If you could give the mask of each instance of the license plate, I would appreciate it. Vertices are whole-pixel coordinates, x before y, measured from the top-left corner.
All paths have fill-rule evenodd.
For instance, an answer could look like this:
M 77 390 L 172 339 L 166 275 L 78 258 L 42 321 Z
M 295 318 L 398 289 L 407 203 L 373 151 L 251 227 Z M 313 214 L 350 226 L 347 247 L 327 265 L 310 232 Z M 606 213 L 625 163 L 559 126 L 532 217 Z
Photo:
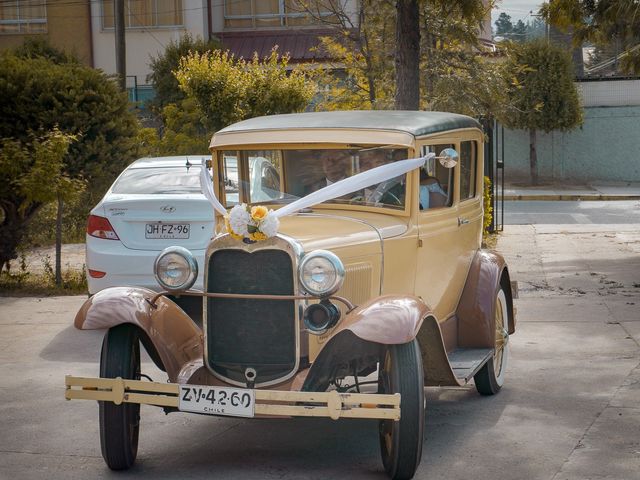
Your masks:
M 160 223 L 147 223 L 145 229 L 145 238 L 150 239 L 188 239 L 190 232 L 190 224 Z
M 223 387 L 204 386 L 196 385 L 180 385 L 179 403 L 178 407 L 180 411 L 217 415 L 248 417 L 254 417 L 255 397 L 255 390 Z

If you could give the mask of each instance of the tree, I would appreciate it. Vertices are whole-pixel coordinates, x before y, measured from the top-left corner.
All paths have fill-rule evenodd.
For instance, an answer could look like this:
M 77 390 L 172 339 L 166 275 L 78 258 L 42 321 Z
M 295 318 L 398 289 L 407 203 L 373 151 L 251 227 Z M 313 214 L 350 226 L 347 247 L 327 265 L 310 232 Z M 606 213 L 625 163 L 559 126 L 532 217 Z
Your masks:
M 117 175 L 137 154 L 136 135 L 139 126 L 130 110 L 126 95 L 120 92 L 112 80 L 99 71 L 74 63 L 57 64 L 46 58 L 22 58 L 7 51 L 0 56 L 0 138 L 4 146 L 16 141 L 23 146 L 32 144 L 34 139 L 57 128 L 63 134 L 77 136 L 77 141 L 71 143 L 65 156 L 63 172 L 70 179 L 84 178 L 89 184 L 85 207 L 94 204 Z M 5 213 L 0 242 L 0 265 L 16 257 L 16 249 L 24 233 L 24 228 L 42 205 L 40 201 L 30 202 L 28 207 L 24 207 L 25 198 L 14 191 L 16 181 L 32 169 L 34 158 L 16 163 L 16 169 L 0 169 L 0 205 Z M 48 175 L 44 175 L 39 188 L 48 189 Z
M 454 2 L 434 0 L 419 3 L 420 46 L 413 52 L 419 52 L 420 108 L 427 109 L 447 107 L 463 113 L 486 114 L 485 108 L 496 101 L 486 96 L 499 90 L 488 83 L 493 80 L 496 68 L 481 55 L 483 49 L 478 39 L 479 30 L 486 14 L 486 8 L 481 0 L 465 0 Z M 319 93 L 323 97 L 318 107 L 329 110 L 348 108 L 371 109 L 394 108 L 394 93 L 396 89 L 396 73 L 394 61 L 396 57 L 396 11 L 392 2 L 380 2 L 364 0 L 358 3 L 357 22 L 336 5 L 331 17 L 339 20 L 324 24 L 335 29 L 336 35 L 323 37 L 320 47 L 334 59 L 332 65 L 334 69 L 319 73 L 316 79 L 320 85 Z M 485 74 L 487 69 L 492 71 L 491 75 Z M 464 85 L 464 90 L 456 90 Z
M 14 180 L 4 186 L 9 192 L 3 192 L 3 198 L 7 194 L 21 202 L 17 210 L 18 218 L 22 215 L 28 215 L 31 210 L 47 203 L 56 202 L 57 206 L 56 211 L 55 281 L 57 285 L 61 285 L 62 278 L 61 271 L 62 215 L 64 202 L 75 200 L 85 187 L 84 180 L 70 178 L 65 172 L 65 165 L 64 161 L 71 143 L 77 140 L 75 136 L 61 133 L 55 126 L 54 129 L 39 137 L 35 137 L 28 143 L 6 138 L 2 140 L 2 150 L 0 154 L 0 171 L 13 173 L 9 176 Z M 13 222 L 10 228 L 21 222 Z
M 520 18 L 513 27 L 512 32 L 511 34 L 515 37 L 514 40 L 519 41 L 524 41 L 526 40 L 527 32 L 527 26 Z
M 288 71 L 288 56 L 280 57 L 274 48 L 269 58 L 261 61 L 256 54 L 251 61 L 236 58 L 228 52 L 213 51 L 201 54 L 193 53 L 182 59 L 176 77 L 181 88 L 189 98 L 193 98 L 204 115 L 206 126 L 213 132 L 237 121 L 258 116 L 302 111 L 310 102 L 315 91 L 315 85 L 302 70 L 295 68 Z
M 565 30 L 573 29 L 574 45 L 579 46 L 588 41 L 601 45 L 618 44 L 621 52 L 626 51 L 626 55 L 621 58 L 621 67 L 624 72 L 640 74 L 640 48 L 637 47 L 640 42 L 640 2 L 633 0 L 556 0 L 543 4 L 540 12 L 551 24 Z
M 505 78 L 512 79 L 506 91 L 509 108 L 500 119 L 507 127 L 528 130 L 530 137 L 530 168 L 532 184 L 537 186 L 538 180 L 536 145 L 536 132 L 540 130 L 547 132 L 554 130 L 566 131 L 574 128 L 582 123 L 582 112 L 577 90 L 573 82 L 572 60 L 567 52 L 542 40 L 532 42 L 521 44 L 513 44 L 509 52 L 509 57 L 505 66 Z
M 513 30 L 513 24 L 511 20 L 511 16 L 506 13 L 502 12 L 494 23 L 496 27 L 495 34 L 499 36 L 502 36 L 506 34 L 510 34 Z
M 357 2 L 358 10 L 353 16 L 340 5 L 334 4 L 329 21 L 317 14 L 315 20 L 334 30 L 335 34 L 322 37 L 319 48 L 330 58 L 328 68 L 316 70 L 314 77 L 319 85 L 318 94 L 321 100 L 317 102 L 318 107 L 325 110 L 350 109 L 380 109 L 393 108 L 395 89 L 395 71 L 394 60 L 395 38 L 395 9 L 392 2 L 380 2 L 373 0 L 364 0 Z M 307 13 L 314 15 L 315 11 L 308 7 Z
M 149 102 L 150 106 L 157 111 L 161 111 L 166 106 L 170 104 L 176 104 L 180 102 L 185 98 L 185 94 L 180 88 L 174 73 L 179 68 L 181 58 L 186 56 L 190 53 L 204 53 L 219 49 L 219 43 L 214 40 L 205 41 L 200 38 L 193 38 L 189 33 L 185 33 L 178 41 L 171 41 L 167 46 L 164 51 L 154 58 L 152 56 L 150 64 L 151 72 L 147 77 L 147 81 L 153 86 L 155 93 L 154 99 Z
M 418 110 L 420 102 L 420 67 L 419 63 L 420 57 L 420 22 L 418 0 L 396 0 L 396 27 L 395 72 L 396 83 L 395 106 L 396 110 Z

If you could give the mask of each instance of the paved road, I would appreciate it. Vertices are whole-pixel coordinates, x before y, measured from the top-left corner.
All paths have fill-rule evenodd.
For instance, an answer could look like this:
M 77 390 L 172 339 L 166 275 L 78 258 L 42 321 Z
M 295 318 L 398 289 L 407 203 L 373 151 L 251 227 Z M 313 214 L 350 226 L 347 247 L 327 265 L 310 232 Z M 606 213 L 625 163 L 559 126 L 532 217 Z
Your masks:
M 640 201 L 633 201 L 505 201 L 504 208 L 504 225 L 549 224 L 640 224 Z
M 511 359 L 504 388 L 497 397 L 479 397 L 474 387 L 427 389 L 426 444 L 417 479 L 531 480 L 640 479 L 640 371 L 639 364 L 640 318 L 640 226 L 594 226 L 590 228 L 563 226 L 507 226 L 498 243 L 522 289 L 518 307 L 518 332 L 511 339 Z M 300 419 L 250 421 L 175 413 L 166 416 L 153 407 L 143 407 L 138 463 L 132 471 L 115 475 L 104 466 L 100 453 L 96 403 L 63 400 L 63 374 L 97 375 L 101 332 L 77 332 L 70 324 L 84 297 L 55 297 L 51 298 L 0 298 L 0 478 L 35 479 L 143 478 L 180 479 L 324 479 L 328 478 L 385 479 L 379 459 L 375 422 L 363 421 L 339 421 Z M 156 379 L 162 378 L 146 361 L 143 368 Z

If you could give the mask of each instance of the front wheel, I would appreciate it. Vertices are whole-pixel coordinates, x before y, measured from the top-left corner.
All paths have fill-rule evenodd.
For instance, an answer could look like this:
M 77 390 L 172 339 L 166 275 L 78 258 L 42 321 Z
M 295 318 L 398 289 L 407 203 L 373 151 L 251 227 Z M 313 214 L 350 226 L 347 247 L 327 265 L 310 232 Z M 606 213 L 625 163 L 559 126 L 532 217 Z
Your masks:
M 117 405 L 111 402 L 99 402 L 99 413 L 100 435 L 102 455 L 108 467 L 113 470 L 121 470 L 128 469 L 134 464 L 137 454 L 139 431 L 140 404 L 124 403 Z M 140 379 L 140 343 L 137 328 L 131 324 L 121 324 L 108 330 L 103 341 L 100 366 L 100 377 L 107 378 Z
M 502 288 L 498 289 L 495 305 L 495 314 L 494 352 L 493 359 L 488 361 L 478 372 L 474 377 L 476 388 L 479 393 L 483 395 L 494 395 L 500 390 L 504 383 L 506 366 L 508 361 L 508 342 L 509 338 L 508 329 L 508 310 L 506 297 Z
M 379 424 L 379 437 L 383 464 L 386 472 L 393 479 L 409 479 L 413 477 L 421 459 L 422 453 L 425 406 L 423 368 L 420 350 L 417 340 L 404 344 L 387 346 L 381 359 L 378 384 L 378 391 L 385 394 L 400 393 L 401 397 L 401 417 L 400 421 L 386 420 L 381 420 Z

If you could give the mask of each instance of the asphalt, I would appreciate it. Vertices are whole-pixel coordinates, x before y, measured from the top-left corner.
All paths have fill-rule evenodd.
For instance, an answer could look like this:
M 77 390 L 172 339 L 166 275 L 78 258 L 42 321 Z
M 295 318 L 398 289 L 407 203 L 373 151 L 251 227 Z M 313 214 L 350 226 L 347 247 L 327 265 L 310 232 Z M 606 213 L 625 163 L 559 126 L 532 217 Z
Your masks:
M 504 183 L 504 200 L 541 200 L 554 201 L 563 200 L 572 201 L 579 200 L 583 201 L 622 200 L 633 200 L 640 199 L 640 182 L 612 182 L 608 183 L 578 184 L 543 183 L 537 186 L 533 186 L 522 183 Z M 502 192 L 502 188 L 498 185 L 498 195 Z
M 472 385 L 461 388 L 428 388 L 424 454 L 416 479 L 533 480 L 640 480 L 640 224 L 624 225 L 506 225 L 496 247 L 504 255 L 519 286 L 517 333 L 510 338 L 511 353 L 505 386 L 497 396 L 480 397 Z M 378 452 L 375 422 L 308 419 L 241 420 L 173 413 L 166 417 L 158 408 L 143 407 L 139 457 L 134 470 L 116 474 L 105 467 L 100 452 L 96 402 L 64 401 L 63 375 L 96 376 L 102 331 L 77 331 L 71 321 L 86 297 L 0 298 L 0 432 L 0 478 L 39 479 L 135 478 L 322 479 L 329 478 L 384 479 Z M 157 381 L 163 378 L 146 359 L 143 369 Z

